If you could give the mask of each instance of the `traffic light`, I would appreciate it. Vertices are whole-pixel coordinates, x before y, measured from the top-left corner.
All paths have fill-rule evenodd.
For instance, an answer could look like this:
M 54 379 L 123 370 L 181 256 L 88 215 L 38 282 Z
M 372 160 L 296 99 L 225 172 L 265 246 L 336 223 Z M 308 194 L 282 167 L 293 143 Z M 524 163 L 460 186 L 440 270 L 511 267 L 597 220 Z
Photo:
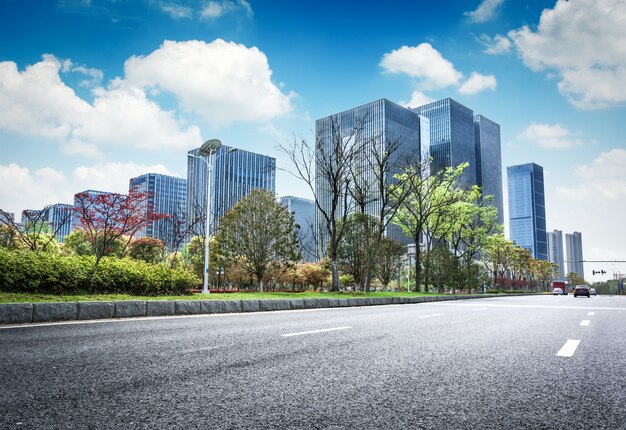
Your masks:
M 603 274 L 607 273 L 603 270 L 592 270 L 592 274 L 594 275 L 599 274 Z

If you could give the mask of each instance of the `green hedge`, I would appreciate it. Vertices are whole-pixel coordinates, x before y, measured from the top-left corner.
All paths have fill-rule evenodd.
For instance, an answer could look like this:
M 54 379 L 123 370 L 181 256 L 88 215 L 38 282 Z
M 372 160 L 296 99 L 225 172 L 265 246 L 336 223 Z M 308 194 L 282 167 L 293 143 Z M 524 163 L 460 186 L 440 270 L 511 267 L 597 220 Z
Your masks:
M 98 294 L 169 295 L 179 295 L 187 293 L 191 289 L 197 287 L 199 281 L 193 274 L 183 269 L 170 270 L 162 265 L 155 265 L 129 259 L 103 258 L 96 268 L 95 258 L 90 256 L 64 256 L 52 253 L 35 253 L 31 251 L 10 251 L 0 247 L 0 290 L 6 292 L 58 294 L 74 294 L 79 293 Z

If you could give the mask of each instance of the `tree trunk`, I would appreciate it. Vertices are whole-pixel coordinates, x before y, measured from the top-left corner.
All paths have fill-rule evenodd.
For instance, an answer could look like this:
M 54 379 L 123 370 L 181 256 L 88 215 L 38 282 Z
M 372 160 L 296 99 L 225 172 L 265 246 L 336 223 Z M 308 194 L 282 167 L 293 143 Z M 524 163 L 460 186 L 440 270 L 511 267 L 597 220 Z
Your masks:
M 332 280 L 331 291 L 334 292 L 338 292 L 339 290 L 339 272 L 338 265 L 336 259 L 333 259 L 331 263 L 332 273 Z

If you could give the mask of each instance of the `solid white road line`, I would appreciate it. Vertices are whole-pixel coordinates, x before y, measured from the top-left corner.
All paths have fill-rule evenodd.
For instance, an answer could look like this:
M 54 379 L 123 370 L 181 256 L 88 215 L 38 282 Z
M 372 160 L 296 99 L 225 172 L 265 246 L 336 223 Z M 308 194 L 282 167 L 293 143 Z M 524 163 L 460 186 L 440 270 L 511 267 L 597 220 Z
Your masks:
M 581 320 L 580 326 L 589 326 L 590 322 L 590 320 L 583 320 L 582 322 Z
M 567 341 L 563 346 L 557 353 L 556 356 L 565 357 L 572 357 L 577 348 L 580 343 L 580 340 L 567 340 Z
M 588 316 L 592 316 L 595 315 L 595 312 L 588 312 L 587 314 Z
M 424 315 L 418 317 L 420 318 L 426 318 L 442 316 L 445 314 L 432 314 L 430 315 Z
M 303 332 L 293 333 L 284 334 L 281 336 L 286 337 L 287 337 L 303 335 L 311 334 L 334 331 L 351 329 L 351 327 L 335 327 L 337 328 L 322 329 Z

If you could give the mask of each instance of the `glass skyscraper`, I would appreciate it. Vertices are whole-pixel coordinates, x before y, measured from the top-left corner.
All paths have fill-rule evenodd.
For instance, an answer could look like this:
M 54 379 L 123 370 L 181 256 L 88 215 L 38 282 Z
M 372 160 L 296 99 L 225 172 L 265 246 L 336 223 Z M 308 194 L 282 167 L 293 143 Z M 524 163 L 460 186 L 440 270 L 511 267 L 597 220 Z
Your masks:
M 567 269 L 567 273 L 573 272 L 578 274 L 584 280 L 583 254 L 582 249 L 582 236 L 580 232 L 575 232 L 572 234 L 566 234 Z
M 498 222 L 503 225 L 503 203 L 500 126 L 496 123 L 481 115 L 474 115 L 472 110 L 450 98 L 446 98 L 412 109 L 430 120 L 430 152 L 433 170 L 437 171 L 449 167 L 455 167 L 465 162 L 469 163 L 461 178 L 461 183 L 468 187 L 475 185 L 481 186 L 483 196 L 492 195 L 493 199 L 492 205 L 498 209 Z
M 548 252 L 546 228 L 543 168 L 534 163 L 512 166 L 507 167 L 509 212 L 510 239 L 519 246 L 530 250 L 533 257 L 540 260 L 548 260 Z
M 559 266 L 558 272 L 561 278 L 565 277 L 564 253 L 563 238 L 562 231 L 556 229 L 551 232 L 548 232 L 547 235 L 548 251 L 549 261 Z
M 213 175 L 211 183 L 211 219 L 210 223 L 211 235 L 215 231 L 221 218 L 241 199 L 255 189 L 262 189 L 275 192 L 276 163 L 275 158 L 239 149 L 231 153 L 231 147 L 222 145 L 217 153 L 213 155 Z M 187 165 L 187 214 L 188 220 L 203 219 L 206 213 L 206 189 L 208 176 L 207 165 L 199 154 L 199 147 L 188 152 Z M 203 234 L 205 223 L 199 222 L 194 229 L 194 233 L 198 235 Z
M 135 238 L 149 237 L 158 239 L 162 241 L 166 244 L 172 243 L 172 235 L 175 234 L 172 222 L 172 219 L 182 219 L 186 209 L 186 195 L 187 183 L 186 179 L 155 173 L 149 173 L 130 179 L 129 189 L 148 194 L 148 198 L 146 211 L 150 210 L 156 213 L 169 215 L 170 219 L 160 219 L 150 223 L 145 227 L 138 231 Z
M 503 225 L 504 221 L 503 214 L 502 166 L 501 159 L 500 126 L 496 123 L 481 115 L 474 115 L 475 136 L 476 164 L 477 185 L 481 188 L 483 196 L 491 195 L 493 199 L 492 205 L 498 209 L 498 223 Z
M 323 147 L 324 154 L 330 154 L 334 139 L 341 138 L 347 146 L 356 145 L 359 149 L 352 167 L 354 179 L 366 193 L 365 213 L 376 215 L 381 209 L 381 201 L 378 189 L 375 184 L 376 176 L 374 169 L 375 163 L 372 158 L 374 153 L 381 155 L 392 146 L 398 146 L 390 158 L 390 165 L 397 167 L 390 169 L 386 182 L 392 184 L 394 174 L 400 172 L 408 163 L 420 161 L 429 155 L 430 135 L 428 119 L 411 110 L 384 99 L 376 101 L 316 120 L 316 142 L 319 157 Z M 327 184 L 318 172 L 316 183 L 316 191 L 322 207 L 329 211 L 332 197 Z M 386 232 L 386 236 L 405 243 L 409 242 L 398 226 L 390 224 Z M 323 250 L 326 233 L 321 215 L 316 211 L 316 224 Z M 357 210 L 353 203 L 350 210 Z

